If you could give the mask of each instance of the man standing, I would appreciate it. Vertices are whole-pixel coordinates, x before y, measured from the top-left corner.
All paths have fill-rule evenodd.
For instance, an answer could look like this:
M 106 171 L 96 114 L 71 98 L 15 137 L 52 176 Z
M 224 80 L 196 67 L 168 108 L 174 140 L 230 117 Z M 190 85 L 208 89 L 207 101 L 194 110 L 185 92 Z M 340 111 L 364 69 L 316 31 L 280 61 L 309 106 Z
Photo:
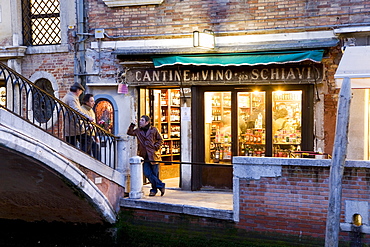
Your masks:
M 163 139 L 156 127 L 151 126 L 149 116 L 143 115 L 140 119 L 139 124 L 139 128 L 134 128 L 135 124 L 131 123 L 127 131 L 127 135 L 136 136 L 138 140 L 138 155 L 144 158 L 144 162 L 143 169 L 144 174 L 149 180 L 152 186 L 149 196 L 155 196 L 158 190 L 161 192 L 161 196 L 163 196 L 165 192 L 165 184 L 159 178 L 159 165 L 157 161 L 161 161 L 160 151 L 159 151 L 163 142 Z
M 65 133 L 66 141 L 72 145 L 77 146 L 77 141 L 81 142 L 81 149 L 86 152 L 86 145 L 82 145 L 83 140 L 81 140 L 81 135 L 85 133 L 84 125 L 80 123 L 80 119 L 68 110 L 65 114 L 64 119 Z M 94 119 L 85 114 L 82 109 L 79 101 L 79 97 L 85 89 L 81 84 L 76 82 L 70 87 L 70 91 L 63 97 L 62 101 L 69 106 L 84 116 L 90 121 L 93 121 Z

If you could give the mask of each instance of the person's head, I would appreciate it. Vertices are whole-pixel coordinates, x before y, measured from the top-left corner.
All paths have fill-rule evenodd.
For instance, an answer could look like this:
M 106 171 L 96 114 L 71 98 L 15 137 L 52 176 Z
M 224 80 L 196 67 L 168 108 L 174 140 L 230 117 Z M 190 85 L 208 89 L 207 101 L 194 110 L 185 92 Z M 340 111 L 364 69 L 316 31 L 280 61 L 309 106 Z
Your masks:
M 70 87 L 70 91 L 75 93 L 78 96 L 80 96 L 83 92 L 85 90 L 83 86 L 79 83 L 75 82 L 77 83 L 75 83 Z
M 95 104 L 95 100 L 94 99 L 93 94 L 85 94 L 82 100 L 82 104 L 84 104 L 91 107 L 92 108 L 93 108 Z
M 145 115 L 141 116 L 141 117 L 139 121 L 139 127 L 142 127 L 140 128 L 147 126 L 149 123 L 150 125 L 150 117 L 146 115 Z

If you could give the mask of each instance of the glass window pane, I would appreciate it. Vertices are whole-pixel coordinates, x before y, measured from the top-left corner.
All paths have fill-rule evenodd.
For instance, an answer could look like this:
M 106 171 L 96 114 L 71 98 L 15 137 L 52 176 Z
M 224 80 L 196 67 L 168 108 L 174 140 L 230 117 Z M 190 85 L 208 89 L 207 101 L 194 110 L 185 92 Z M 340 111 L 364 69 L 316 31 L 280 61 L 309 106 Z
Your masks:
M 232 141 L 231 130 L 231 92 L 206 92 L 204 96 L 205 102 L 204 101 L 205 109 L 205 161 L 213 163 L 231 163 L 231 145 Z
M 107 131 L 111 133 L 113 133 L 114 127 L 114 111 L 113 106 L 109 100 L 106 100 L 102 99 L 97 102 L 94 107 L 96 115 L 97 124 L 99 125 Z
M 265 156 L 265 92 L 239 92 L 237 97 L 238 103 L 238 155 L 243 156 L 258 156 L 262 157 Z
M 272 131 L 273 137 L 273 151 L 274 157 L 289 157 L 294 156 L 294 151 L 300 150 L 301 138 L 301 120 L 302 91 L 276 91 L 272 93 L 273 115 Z

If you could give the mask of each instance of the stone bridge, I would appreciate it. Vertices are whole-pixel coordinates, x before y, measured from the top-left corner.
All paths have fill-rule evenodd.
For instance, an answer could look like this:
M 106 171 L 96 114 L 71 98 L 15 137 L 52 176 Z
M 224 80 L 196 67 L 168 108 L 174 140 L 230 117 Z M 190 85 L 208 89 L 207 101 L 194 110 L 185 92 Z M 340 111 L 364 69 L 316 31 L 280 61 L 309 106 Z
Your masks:
M 87 155 L 74 147 L 60 140 L 47 132 L 14 114 L 6 109 L 0 107 L 0 155 L 1 159 L 0 184 L 0 218 L 7 219 L 18 219 L 28 221 L 49 221 L 72 222 L 99 223 L 107 222 L 112 223 L 116 221 L 116 216 L 119 209 L 119 200 L 124 194 L 125 176 L 116 170 Z

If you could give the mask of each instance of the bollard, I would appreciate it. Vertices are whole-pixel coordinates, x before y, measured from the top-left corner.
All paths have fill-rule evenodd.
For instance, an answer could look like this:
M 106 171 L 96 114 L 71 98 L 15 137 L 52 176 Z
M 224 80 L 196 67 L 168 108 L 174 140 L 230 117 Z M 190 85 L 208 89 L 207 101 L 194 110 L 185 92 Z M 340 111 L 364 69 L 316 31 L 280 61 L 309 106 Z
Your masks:
M 135 199 L 139 199 L 143 198 L 143 168 L 142 166 L 143 158 L 139 156 L 135 156 L 130 158 L 131 178 L 131 185 L 129 194 L 129 198 Z

